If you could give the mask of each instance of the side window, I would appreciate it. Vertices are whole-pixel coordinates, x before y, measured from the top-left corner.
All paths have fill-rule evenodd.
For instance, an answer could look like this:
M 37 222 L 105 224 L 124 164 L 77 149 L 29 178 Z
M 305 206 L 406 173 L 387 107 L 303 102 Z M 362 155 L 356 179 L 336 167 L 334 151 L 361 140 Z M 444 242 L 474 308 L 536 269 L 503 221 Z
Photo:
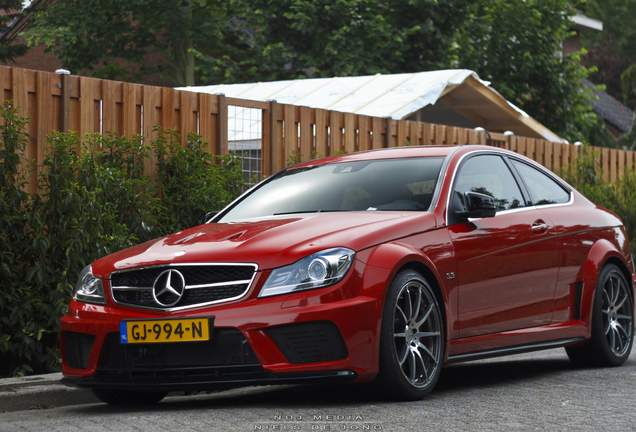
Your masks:
M 523 179 L 529 191 L 532 200 L 535 205 L 542 205 L 560 203 L 568 203 L 571 194 L 567 191 L 555 181 L 540 171 L 520 161 L 512 160 L 513 164 L 515 168 L 519 173 Z
M 461 167 L 454 188 L 454 199 L 453 206 L 457 209 L 464 207 L 464 193 L 467 191 L 477 192 L 493 197 L 498 210 L 504 210 L 524 207 L 524 200 L 521 192 L 511 172 L 501 157 L 494 155 L 484 155 L 471 158 L 464 163 Z

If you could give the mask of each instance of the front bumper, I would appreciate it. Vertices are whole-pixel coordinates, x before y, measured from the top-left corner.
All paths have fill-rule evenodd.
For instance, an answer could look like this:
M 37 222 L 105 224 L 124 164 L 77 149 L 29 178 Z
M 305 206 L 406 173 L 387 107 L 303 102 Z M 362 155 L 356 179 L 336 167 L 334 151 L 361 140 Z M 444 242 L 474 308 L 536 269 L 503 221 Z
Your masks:
M 61 321 L 61 347 L 63 362 L 64 383 L 72 386 L 91 387 L 190 390 L 271 384 L 335 381 L 342 382 L 365 382 L 374 378 L 378 369 L 379 322 L 381 302 L 372 292 L 382 292 L 381 284 L 389 278 L 389 270 L 368 266 L 364 274 L 373 290 L 366 290 L 361 271 L 353 270 L 343 283 L 328 288 L 268 298 L 256 298 L 257 289 L 238 302 L 176 313 L 164 313 L 116 307 L 108 297 L 106 306 L 93 305 L 72 301 L 68 313 Z M 131 319 L 153 319 L 214 316 L 215 334 L 234 333 L 231 342 L 214 339 L 209 346 L 183 343 L 153 344 L 119 344 L 119 322 Z M 218 349 L 218 343 L 234 344 L 232 348 Z

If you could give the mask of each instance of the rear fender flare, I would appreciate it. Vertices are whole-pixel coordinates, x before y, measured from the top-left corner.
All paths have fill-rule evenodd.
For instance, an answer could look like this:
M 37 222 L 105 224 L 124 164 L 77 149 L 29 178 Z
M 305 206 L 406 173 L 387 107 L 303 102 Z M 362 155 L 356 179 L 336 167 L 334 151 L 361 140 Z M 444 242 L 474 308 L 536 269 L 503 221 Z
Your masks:
M 630 268 L 629 264 L 625 261 L 621 253 L 616 246 L 607 240 L 601 239 L 596 242 L 591 248 L 589 252 L 585 263 L 577 277 L 577 281 L 583 282 L 583 289 L 581 299 L 581 311 L 580 320 L 588 324 L 587 336 L 591 336 L 591 321 L 593 301 L 600 272 L 607 261 L 611 259 L 620 261 L 624 271 Z M 631 275 L 626 277 L 633 291 Z

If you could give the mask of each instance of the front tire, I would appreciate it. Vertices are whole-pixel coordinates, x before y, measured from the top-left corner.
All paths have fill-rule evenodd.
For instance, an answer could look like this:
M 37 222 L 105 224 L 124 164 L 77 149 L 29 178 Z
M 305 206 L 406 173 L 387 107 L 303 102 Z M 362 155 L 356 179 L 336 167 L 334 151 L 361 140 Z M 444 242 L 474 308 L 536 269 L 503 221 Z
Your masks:
M 169 392 L 139 392 L 131 390 L 112 389 L 102 388 L 91 388 L 92 393 L 100 400 L 106 403 L 116 405 L 148 405 L 155 404 L 162 400 Z
M 591 338 L 583 347 L 570 347 L 565 349 L 569 358 L 575 365 L 603 367 L 622 365 L 628 358 L 632 348 L 634 335 L 634 313 L 632 292 L 622 272 L 616 265 L 610 264 L 603 267 L 598 280 L 593 305 Z
M 444 328 L 441 311 L 431 286 L 418 272 L 407 270 L 399 273 L 390 285 L 385 303 L 381 329 L 380 352 L 380 371 L 375 384 L 386 398 L 399 400 L 418 400 L 430 393 L 438 380 L 442 364 L 444 343 Z

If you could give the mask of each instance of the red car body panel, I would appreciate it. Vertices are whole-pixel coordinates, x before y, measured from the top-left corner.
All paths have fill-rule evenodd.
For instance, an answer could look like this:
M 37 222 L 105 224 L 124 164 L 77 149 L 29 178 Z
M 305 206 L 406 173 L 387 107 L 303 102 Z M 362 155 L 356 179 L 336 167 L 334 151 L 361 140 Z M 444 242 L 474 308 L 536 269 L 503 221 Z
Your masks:
M 610 260 L 620 265 L 633 285 L 634 271 L 630 247 L 620 220 L 613 214 L 598 207 L 574 190 L 570 204 L 531 207 L 499 213 L 494 217 L 448 226 L 449 203 L 452 181 L 463 157 L 479 152 L 494 152 L 520 157 L 511 152 L 479 146 L 443 147 L 391 149 L 332 157 L 300 164 L 295 169 L 330 163 L 425 156 L 449 157 L 438 196 L 431 212 L 387 211 L 361 211 L 283 215 L 232 223 L 206 224 L 124 250 L 92 263 L 93 273 L 104 281 L 106 306 L 73 301 L 61 322 L 63 372 L 66 377 L 88 377 L 97 375 L 106 334 L 118 332 L 121 320 L 214 316 L 214 328 L 238 328 L 248 342 L 265 371 L 275 373 L 336 370 L 354 370 L 357 382 L 370 381 L 378 373 L 380 333 L 384 300 L 393 277 L 403 268 L 417 269 L 436 289 L 444 317 L 446 344 L 444 358 L 449 362 L 470 359 L 465 355 L 538 342 L 590 337 L 591 305 L 600 268 Z M 169 312 L 138 309 L 114 303 L 109 282 L 113 271 L 166 264 L 207 263 L 255 263 L 259 268 L 249 290 L 241 298 L 223 303 Z M 317 251 L 343 246 L 356 252 L 354 264 L 341 282 L 325 288 L 263 298 L 257 297 L 272 270 L 291 264 Z M 280 325 L 327 320 L 337 325 L 349 353 L 345 359 L 292 365 L 266 330 Z M 74 369 L 67 365 L 64 338 L 67 331 L 96 335 L 86 369 Z M 576 291 L 581 288 L 580 310 L 575 303 Z
M 94 263 L 93 270 L 96 276 L 103 277 L 116 270 L 170 263 L 199 262 L 256 262 L 262 271 L 286 265 L 314 252 L 344 244 L 357 251 L 366 246 L 378 244 L 435 228 L 436 222 L 434 215 L 430 213 L 361 212 L 341 213 L 309 214 L 299 217 L 279 216 L 263 221 L 223 224 L 208 224 L 182 231 L 173 235 L 148 242 L 113 254 Z M 174 253 L 184 253 L 175 258 Z

